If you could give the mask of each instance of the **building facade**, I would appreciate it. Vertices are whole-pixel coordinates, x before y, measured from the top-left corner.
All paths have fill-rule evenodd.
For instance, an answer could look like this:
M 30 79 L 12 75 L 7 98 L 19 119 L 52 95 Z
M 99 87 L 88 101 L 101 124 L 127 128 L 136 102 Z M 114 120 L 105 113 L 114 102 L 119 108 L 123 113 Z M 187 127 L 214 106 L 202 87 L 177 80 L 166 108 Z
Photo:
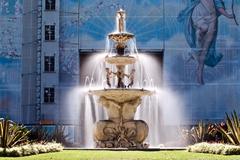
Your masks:
M 58 93 L 59 79 L 59 23 L 60 5 L 59 1 L 34 1 L 30 0 L 23 2 L 23 37 L 22 60 L 22 113 L 29 115 L 23 117 L 23 123 L 28 124 L 37 124 L 42 122 L 51 124 L 57 121 L 57 117 L 59 109 L 59 97 Z

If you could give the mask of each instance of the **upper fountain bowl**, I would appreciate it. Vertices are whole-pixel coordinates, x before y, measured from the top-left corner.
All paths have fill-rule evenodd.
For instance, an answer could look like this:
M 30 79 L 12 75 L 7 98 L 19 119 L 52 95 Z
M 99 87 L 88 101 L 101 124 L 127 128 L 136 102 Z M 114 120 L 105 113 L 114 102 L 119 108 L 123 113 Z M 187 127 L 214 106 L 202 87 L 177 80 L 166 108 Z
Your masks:
M 131 56 L 120 56 L 116 55 L 118 56 L 107 56 L 105 59 L 106 62 L 110 64 L 121 65 L 125 65 L 134 64 L 136 62 L 136 58 Z
M 134 38 L 134 34 L 127 32 L 113 32 L 109 34 L 108 33 L 108 38 L 116 42 L 117 43 L 124 44 L 129 40 Z

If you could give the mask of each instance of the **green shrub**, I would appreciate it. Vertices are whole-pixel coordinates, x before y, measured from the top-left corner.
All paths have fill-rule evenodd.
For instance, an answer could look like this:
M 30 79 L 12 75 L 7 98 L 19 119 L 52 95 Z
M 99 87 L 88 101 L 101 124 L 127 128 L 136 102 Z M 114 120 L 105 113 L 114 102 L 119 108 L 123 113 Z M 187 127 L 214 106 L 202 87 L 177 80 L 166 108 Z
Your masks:
M 65 127 L 60 125 L 56 125 L 54 131 L 51 132 L 47 130 L 47 129 L 42 126 L 37 127 L 32 129 L 28 137 L 31 142 L 42 143 L 52 142 L 52 141 L 63 144 L 64 146 L 68 146 L 72 144 L 69 141 L 68 143 L 69 137 L 69 135 L 66 135 L 65 132 Z
M 205 153 L 215 154 L 230 155 L 239 155 L 240 153 L 240 146 L 231 145 L 218 143 L 210 143 L 202 142 L 204 143 L 200 143 L 190 146 L 188 146 L 187 149 L 188 152 Z
M 45 144 L 29 144 L 17 147 L 8 148 L 2 149 L 4 148 L 0 148 L 0 156 L 18 157 L 23 156 L 35 155 L 41 153 L 58 152 L 63 150 L 63 146 L 61 144 L 57 143 L 47 143 Z
M 51 135 L 50 134 L 44 127 L 40 126 L 38 127 L 36 127 L 32 129 L 31 130 L 30 135 L 29 133 L 28 137 L 31 142 L 41 143 L 45 143 L 51 141 L 50 139 Z
M 60 143 L 66 146 L 70 145 L 69 141 L 68 143 L 69 135 L 66 135 L 65 132 L 65 127 L 60 125 L 57 125 L 54 131 L 51 135 L 51 140 L 56 142 L 59 143 Z
M 25 143 L 28 141 L 28 135 L 30 131 L 27 130 L 23 125 L 19 125 L 12 121 L 7 119 L 0 119 L 0 147 L 4 148 L 11 147 Z

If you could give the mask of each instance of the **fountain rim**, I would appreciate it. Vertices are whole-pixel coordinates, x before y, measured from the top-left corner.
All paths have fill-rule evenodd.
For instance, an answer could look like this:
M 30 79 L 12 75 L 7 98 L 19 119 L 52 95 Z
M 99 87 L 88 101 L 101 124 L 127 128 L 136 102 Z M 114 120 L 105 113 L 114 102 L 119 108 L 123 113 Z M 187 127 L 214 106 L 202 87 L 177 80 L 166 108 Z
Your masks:
M 134 34 L 127 32 L 113 32 L 108 34 L 108 38 L 116 42 L 120 43 L 124 43 L 131 39 L 132 39 L 136 36 Z
M 150 96 L 154 94 L 154 92 L 149 90 L 141 89 L 132 89 L 120 88 L 116 88 L 114 89 L 109 89 L 95 90 L 91 90 L 88 92 L 90 96 L 91 95 L 97 96 L 99 97 L 103 97 L 109 100 L 114 101 L 118 103 L 123 103 L 131 101 L 135 99 L 140 98 L 146 96 Z
M 136 63 L 137 60 L 136 57 L 128 55 L 122 55 L 124 56 L 120 55 L 116 55 L 112 56 L 107 56 L 105 57 L 105 61 L 110 64 L 121 65 L 127 65 Z
M 121 94 L 125 93 L 126 94 L 133 92 L 137 92 L 140 94 L 137 96 L 150 96 L 154 94 L 156 92 L 154 91 L 149 90 L 142 88 L 143 89 L 132 88 L 128 89 L 130 88 L 112 88 L 108 89 L 104 88 L 105 89 L 91 90 L 91 89 L 87 92 L 92 95 L 102 96 L 99 94 L 106 92 L 113 92 Z
M 133 38 L 136 36 L 132 33 L 128 32 L 119 32 L 115 31 L 117 32 L 112 32 L 108 34 L 108 37 L 111 38 L 113 36 L 128 36 L 132 38 Z

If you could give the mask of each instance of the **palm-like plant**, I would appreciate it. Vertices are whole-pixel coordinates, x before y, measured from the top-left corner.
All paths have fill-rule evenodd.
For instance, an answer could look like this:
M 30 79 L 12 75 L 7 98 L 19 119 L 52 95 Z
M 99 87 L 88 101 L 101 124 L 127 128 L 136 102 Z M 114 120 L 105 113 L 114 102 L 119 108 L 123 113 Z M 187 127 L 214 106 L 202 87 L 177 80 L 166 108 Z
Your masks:
M 227 140 L 230 143 L 236 145 L 240 145 L 240 120 L 235 110 L 232 114 L 231 112 L 231 118 L 226 112 L 226 121 L 227 129 L 220 125 L 218 125 L 218 129 L 223 135 Z
M 23 125 L 19 125 L 10 120 L 6 119 L 0 119 L 0 147 L 5 148 L 11 147 L 24 143 L 28 141 L 28 135 L 30 131 L 26 129 Z

